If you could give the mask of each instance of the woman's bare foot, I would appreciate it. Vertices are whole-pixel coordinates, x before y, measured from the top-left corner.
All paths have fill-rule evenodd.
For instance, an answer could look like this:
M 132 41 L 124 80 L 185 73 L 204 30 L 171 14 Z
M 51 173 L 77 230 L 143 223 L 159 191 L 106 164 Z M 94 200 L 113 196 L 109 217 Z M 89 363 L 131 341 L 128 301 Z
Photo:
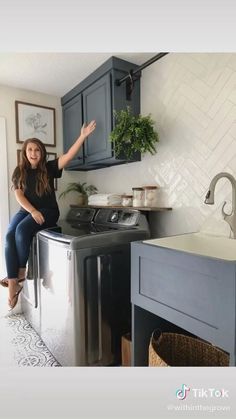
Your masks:
M 14 308 L 16 306 L 18 299 L 19 294 L 23 287 L 18 284 L 18 282 L 17 278 L 12 278 L 8 280 L 8 291 L 9 289 L 8 302 L 9 308 L 10 310 Z
M 18 273 L 18 279 L 17 279 L 19 283 L 23 282 L 25 279 L 26 272 L 26 268 L 19 268 Z M 8 287 L 8 279 L 7 277 L 0 280 L 0 285 L 2 285 L 4 287 Z
M 14 296 L 17 291 L 18 284 L 17 283 L 17 278 L 10 278 L 12 279 L 8 279 L 8 302 L 10 305 L 10 302 Z

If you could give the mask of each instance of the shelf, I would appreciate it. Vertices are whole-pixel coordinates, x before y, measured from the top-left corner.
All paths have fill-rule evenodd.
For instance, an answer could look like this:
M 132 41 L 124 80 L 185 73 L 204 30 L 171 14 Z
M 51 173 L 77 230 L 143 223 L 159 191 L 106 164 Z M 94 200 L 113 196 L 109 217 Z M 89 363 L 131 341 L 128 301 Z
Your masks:
M 168 211 L 173 209 L 170 207 L 140 207 L 126 206 L 114 205 L 110 206 L 92 205 L 88 205 L 82 206 L 74 204 L 71 204 L 70 207 L 73 208 L 107 208 L 120 209 L 118 208 L 127 209 L 135 209 L 141 211 L 147 212 L 164 211 Z

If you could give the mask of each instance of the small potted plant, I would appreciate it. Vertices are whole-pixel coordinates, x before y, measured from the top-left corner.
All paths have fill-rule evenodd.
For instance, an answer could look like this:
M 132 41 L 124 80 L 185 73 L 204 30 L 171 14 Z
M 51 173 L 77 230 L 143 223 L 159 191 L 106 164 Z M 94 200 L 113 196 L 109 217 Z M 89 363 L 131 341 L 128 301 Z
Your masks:
M 59 195 L 59 199 L 61 198 L 65 198 L 66 195 L 71 192 L 75 192 L 78 193 L 78 197 L 77 202 L 78 205 L 86 205 L 88 196 L 92 194 L 97 193 L 97 188 L 93 185 L 87 185 L 86 182 L 82 183 L 78 182 L 73 182 L 68 184 L 65 190 Z
M 154 127 L 154 122 L 152 119 L 150 114 L 147 116 L 137 115 L 133 115 L 131 112 L 130 107 L 126 107 L 128 108 L 118 111 L 114 111 L 115 121 L 115 126 L 113 130 L 110 135 L 110 140 L 114 143 L 115 151 L 117 155 L 124 155 L 128 159 L 132 159 L 132 157 L 136 152 L 143 153 L 148 152 L 152 154 L 152 155 L 156 153 L 155 145 L 159 140 L 158 134 Z

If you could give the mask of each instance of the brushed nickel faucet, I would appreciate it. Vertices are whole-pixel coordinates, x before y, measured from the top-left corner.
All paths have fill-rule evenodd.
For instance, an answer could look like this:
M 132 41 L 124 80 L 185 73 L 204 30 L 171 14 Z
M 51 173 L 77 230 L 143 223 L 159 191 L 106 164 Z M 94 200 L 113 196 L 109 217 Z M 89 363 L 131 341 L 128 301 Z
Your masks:
M 209 189 L 206 195 L 204 203 L 212 205 L 213 203 L 214 205 L 214 200 L 215 188 L 218 181 L 220 179 L 224 177 L 228 179 L 231 183 L 232 187 L 232 210 L 230 214 L 227 214 L 224 210 L 225 204 L 226 206 L 226 200 L 224 203 L 222 207 L 222 214 L 224 219 L 230 226 L 233 236 L 234 240 L 236 237 L 236 179 L 230 174 L 226 172 L 222 172 L 216 175 L 215 175 L 210 184 Z

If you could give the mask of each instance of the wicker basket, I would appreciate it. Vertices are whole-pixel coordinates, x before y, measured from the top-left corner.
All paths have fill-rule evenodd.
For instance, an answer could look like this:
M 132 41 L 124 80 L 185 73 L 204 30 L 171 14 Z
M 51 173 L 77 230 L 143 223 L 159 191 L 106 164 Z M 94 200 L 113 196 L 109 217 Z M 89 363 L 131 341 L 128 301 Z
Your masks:
M 152 335 L 149 346 L 149 366 L 165 367 L 168 366 L 229 366 L 229 355 L 220 349 L 197 338 L 193 338 L 185 335 L 174 333 L 162 333 L 158 330 L 155 330 Z

